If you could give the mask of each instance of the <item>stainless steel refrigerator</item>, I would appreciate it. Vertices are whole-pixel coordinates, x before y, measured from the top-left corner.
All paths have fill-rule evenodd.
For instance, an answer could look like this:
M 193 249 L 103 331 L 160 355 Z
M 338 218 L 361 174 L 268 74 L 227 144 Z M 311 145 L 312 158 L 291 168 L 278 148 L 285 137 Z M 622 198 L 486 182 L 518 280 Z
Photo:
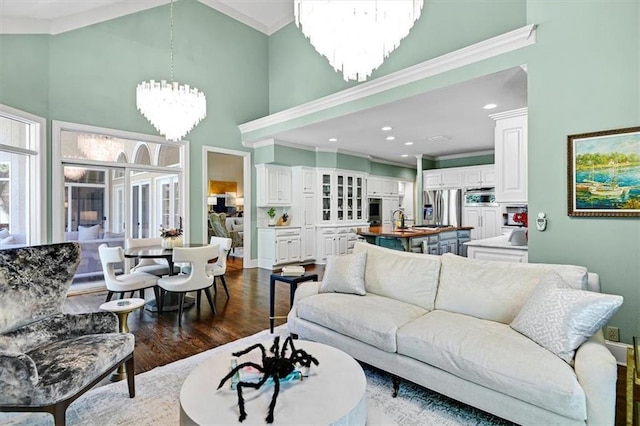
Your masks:
M 424 198 L 423 221 L 424 225 L 445 226 L 462 226 L 462 189 L 445 189 L 443 190 L 428 190 L 424 192 Z

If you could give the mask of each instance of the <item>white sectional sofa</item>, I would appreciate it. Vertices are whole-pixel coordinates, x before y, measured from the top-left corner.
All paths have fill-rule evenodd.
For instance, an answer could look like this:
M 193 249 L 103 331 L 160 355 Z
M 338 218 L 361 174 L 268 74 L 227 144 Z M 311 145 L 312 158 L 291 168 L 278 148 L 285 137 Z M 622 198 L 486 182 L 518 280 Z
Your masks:
M 539 295 L 544 297 L 553 293 L 536 293 L 539 282 L 550 277 L 560 277 L 572 287 L 566 290 L 582 296 L 617 300 L 622 303 L 620 296 L 599 295 L 599 277 L 580 266 L 541 264 L 524 264 L 474 260 L 452 255 L 435 256 L 390 250 L 365 243 L 357 243 L 353 254 L 367 252 L 363 275 L 366 292 L 365 296 L 333 292 L 318 292 L 327 284 L 307 282 L 299 286 L 288 319 L 288 330 L 301 338 L 321 342 L 339 348 L 359 360 L 458 400 L 514 422 L 526 425 L 614 425 L 617 370 L 615 359 L 605 346 L 600 324 L 592 329 L 597 331 L 574 352 L 562 354 L 569 362 L 512 328 L 511 323 L 518 323 L 520 311 L 532 311 Z M 543 313 L 542 328 L 551 323 L 562 307 L 549 306 L 552 313 Z M 581 314 L 565 313 L 564 322 L 579 319 Z M 352 266 L 345 273 L 351 279 L 357 273 Z M 564 345 L 564 341 L 550 341 L 552 345 Z M 555 299 L 544 305 L 555 305 Z M 330 271 L 328 263 L 324 279 Z

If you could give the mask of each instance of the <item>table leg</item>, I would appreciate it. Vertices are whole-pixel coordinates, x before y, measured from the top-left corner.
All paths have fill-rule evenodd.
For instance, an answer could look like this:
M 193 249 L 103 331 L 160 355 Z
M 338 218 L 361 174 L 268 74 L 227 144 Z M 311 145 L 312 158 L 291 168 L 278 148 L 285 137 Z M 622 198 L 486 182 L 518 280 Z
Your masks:
M 290 308 L 293 306 L 295 293 L 297 288 L 298 283 L 294 282 L 293 281 L 290 285 Z
M 122 333 L 129 333 L 128 322 L 128 317 L 129 311 L 125 312 L 118 312 L 116 313 L 118 317 L 119 321 L 119 331 Z M 127 377 L 124 363 L 118 367 L 117 371 L 110 375 L 110 381 L 114 382 L 122 380 Z
M 272 276 L 270 279 L 270 332 L 273 333 L 274 326 L 275 306 L 274 308 L 275 300 L 275 280 Z

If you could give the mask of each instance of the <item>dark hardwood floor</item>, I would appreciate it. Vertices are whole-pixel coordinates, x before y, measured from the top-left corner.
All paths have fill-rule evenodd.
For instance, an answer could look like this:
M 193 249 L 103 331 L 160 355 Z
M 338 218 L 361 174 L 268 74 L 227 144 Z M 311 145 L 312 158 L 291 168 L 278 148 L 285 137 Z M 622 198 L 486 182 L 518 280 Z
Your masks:
M 169 312 L 162 315 L 145 310 L 139 310 L 130 314 L 128 323 L 130 330 L 136 337 L 135 361 L 136 365 L 135 370 L 138 374 L 261 331 L 269 328 L 269 283 L 270 271 L 258 268 L 250 269 L 242 269 L 242 259 L 229 257 L 226 279 L 230 295 L 228 300 L 220 283 L 214 300 L 218 314 L 213 316 L 204 296 L 199 310 L 194 305 L 183 313 L 182 328 L 177 326 L 177 312 Z M 105 300 L 106 291 L 68 297 L 64 308 L 68 312 L 83 312 L 96 311 Z M 616 426 L 626 425 L 626 368 L 618 367 L 617 399 L 616 406 Z M 276 316 L 286 316 L 289 309 L 289 284 L 276 282 Z M 307 265 L 305 270 L 319 274 L 320 280 L 324 270 L 323 266 Z M 640 402 L 640 390 L 636 386 L 635 401 Z M 286 319 L 276 319 L 275 325 L 285 324 Z M 152 297 L 150 290 L 147 297 Z

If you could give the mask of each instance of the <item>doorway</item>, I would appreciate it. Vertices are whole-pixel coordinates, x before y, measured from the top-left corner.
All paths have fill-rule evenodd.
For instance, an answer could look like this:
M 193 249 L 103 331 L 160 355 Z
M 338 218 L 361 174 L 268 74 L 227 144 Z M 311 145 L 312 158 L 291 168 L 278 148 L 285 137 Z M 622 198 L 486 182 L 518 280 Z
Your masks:
M 225 227 L 234 241 L 234 247 L 229 255 L 242 261 L 243 268 L 257 267 L 251 259 L 251 232 L 252 226 L 251 203 L 251 153 L 214 147 L 204 146 L 203 151 L 203 195 L 201 199 L 205 201 L 203 206 L 204 216 L 204 239 L 209 240 L 209 213 L 225 213 Z

